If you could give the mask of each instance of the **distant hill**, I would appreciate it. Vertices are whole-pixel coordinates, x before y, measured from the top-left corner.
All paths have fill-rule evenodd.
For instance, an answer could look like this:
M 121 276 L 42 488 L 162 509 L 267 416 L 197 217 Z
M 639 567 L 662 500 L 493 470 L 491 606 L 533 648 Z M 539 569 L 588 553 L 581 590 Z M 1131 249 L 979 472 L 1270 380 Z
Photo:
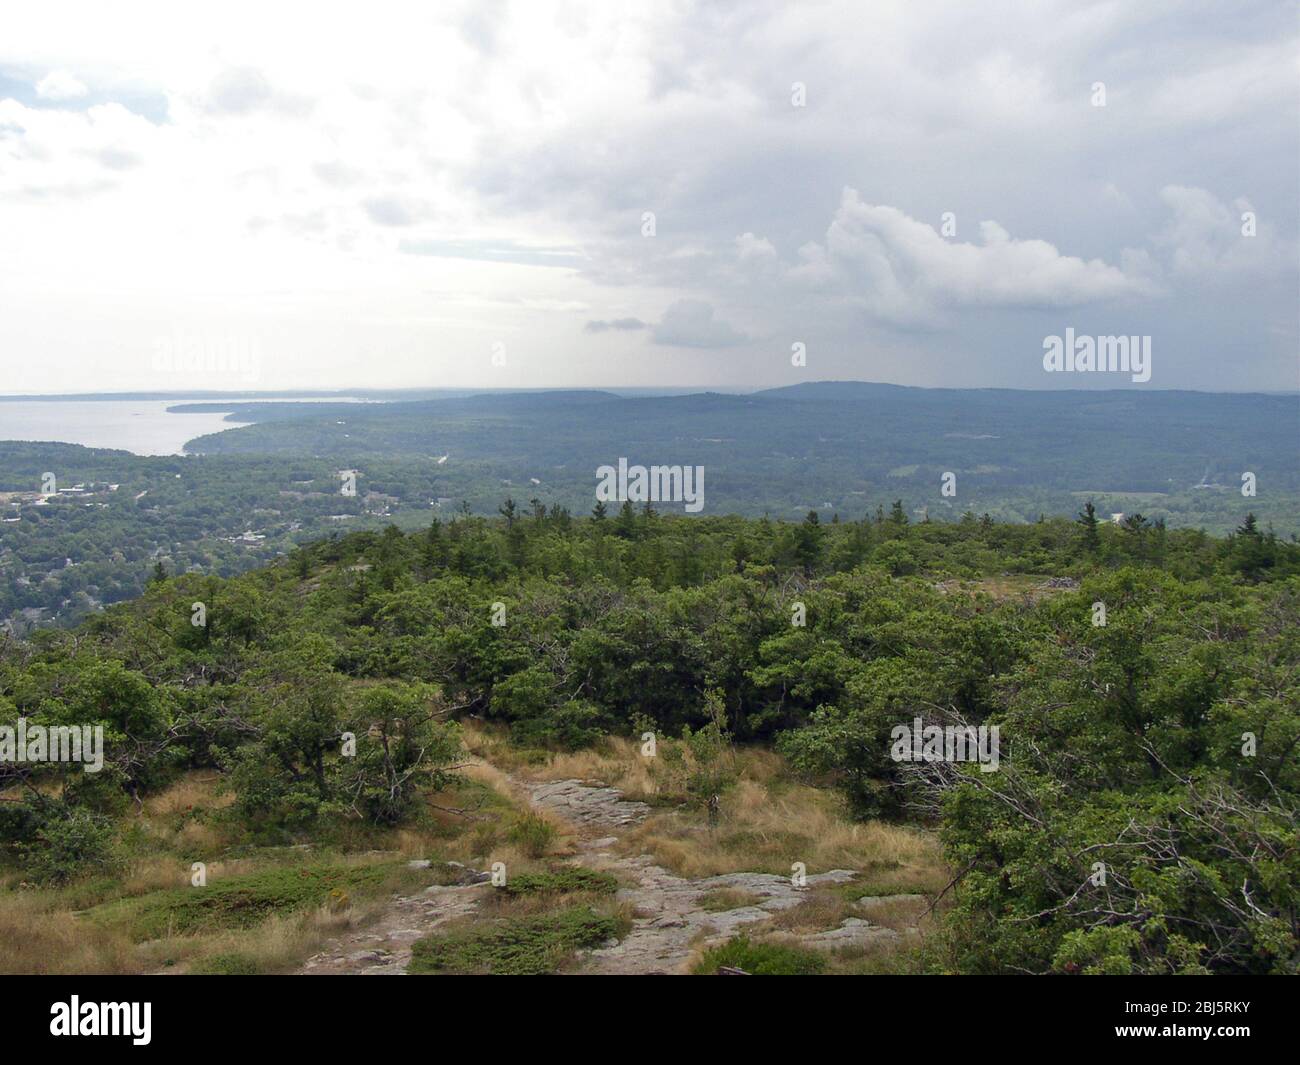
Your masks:
M 1300 472 L 1294 459 L 1300 404 L 1296 396 L 1129 390 L 1023 391 L 995 389 L 927 389 L 861 382 L 812 382 L 745 395 L 708 393 L 631 397 L 595 390 L 495 393 L 408 402 L 311 408 L 287 404 L 240 408 L 236 416 L 259 424 L 191 440 L 189 450 L 215 455 L 326 456 L 349 468 L 370 462 L 449 456 L 440 473 L 456 481 L 444 494 L 487 504 L 506 485 L 533 484 L 548 498 L 580 510 L 591 506 L 595 467 L 625 456 L 630 462 L 701 465 L 707 469 L 708 511 L 785 516 L 815 508 L 851 517 L 900 497 L 914 512 L 958 516 L 968 509 L 1012 520 L 1032 520 L 1040 514 L 1072 514 L 1089 495 L 1110 512 L 1140 512 L 1176 524 L 1231 529 L 1250 508 L 1285 531 L 1300 531 Z M 1242 474 L 1254 473 L 1259 495 L 1241 496 Z M 956 495 L 941 495 L 943 474 L 954 473 Z
M 896 396 L 902 393 L 926 391 L 912 387 L 881 383 L 857 381 L 817 381 L 761 390 L 753 394 L 769 398 L 795 399 L 819 399 L 842 400 Z
M 325 535 L 395 523 L 410 530 L 459 513 L 495 514 L 509 496 L 522 509 L 586 514 L 595 506 L 596 468 L 626 458 L 630 464 L 703 467 L 703 514 L 801 519 L 813 509 L 827 522 L 874 516 L 899 500 L 910 519 L 951 522 L 968 514 L 1013 522 L 1035 522 L 1040 515 L 1073 517 L 1090 498 L 1104 518 L 1119 513 L 1224 534 L 1255 513 L 1260 529 L 1288 537 L 1300 533 L 1300 465 L 1295 460 L 1300 403 L 1295 396 L 1128 391 L 1022 392 L 1003 390 L 933 390 L 854 382 L 820 382 L 752 394 L 620 395 L 607 391 L 498 392 L 382 403 L 214 403 L 250 425 L 194 439 L 189 456 L 146 457 L 67 444 L 0 442 L 0 623 L 62 623 L 141 591 L 158 561 L 170 571 L 238 572 Z M 38 492 L 46 471 L 56 471 L 59 485 L 86 490 L 40 499 Z M 342 492 L 341 470 L 356 471 L 355 495 Z M 1257 495 L 1242 496 L 1243 474 L 1252 474 Z

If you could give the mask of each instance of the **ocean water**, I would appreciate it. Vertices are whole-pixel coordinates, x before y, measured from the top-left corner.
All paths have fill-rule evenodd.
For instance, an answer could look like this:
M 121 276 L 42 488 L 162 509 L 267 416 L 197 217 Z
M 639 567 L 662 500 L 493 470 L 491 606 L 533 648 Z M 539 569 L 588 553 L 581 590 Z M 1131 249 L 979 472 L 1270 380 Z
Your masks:
M 169 413 L 167 409 L 185 400 L 0 400 L 0 440 L 63 442 L 93 447 L 125 450 L 138 455 L 174 455 L 184 453 L 185 442 L 199 436 L 241 426 L 248 423 L 226 421 L 222 412 Z

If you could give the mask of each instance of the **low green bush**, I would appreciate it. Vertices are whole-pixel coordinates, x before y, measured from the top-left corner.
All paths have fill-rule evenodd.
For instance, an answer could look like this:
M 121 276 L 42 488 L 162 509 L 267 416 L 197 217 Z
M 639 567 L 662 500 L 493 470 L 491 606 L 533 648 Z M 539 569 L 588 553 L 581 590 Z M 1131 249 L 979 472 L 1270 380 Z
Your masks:
M 576 906 L 536 916 L 500 919 L 489 924 L 475 924 L 420 940 L 414 944 L 408 974 L 453 974 L 540 975 L 556 971 L 579 949 L 596 947 L 607 940 L 618 937 L 624 929 L 617 918 L 599 915 L 587 906 Z
M 192 973 L 200 975 L 229 975 L 236 976 L 260 974 L 260 968 L 254 960 L 243 954 L 233 952 L 214 955 L 195 964 L 191 969 Z
M 523 873 L 512 876 L 498 890 L 506 895 L 517 896 L 536 894 L 556 894 L 578 892 L 589 892 L 597 894 L 612 894 L 618 889 L 618 879 L 611 874 L 583 867 L 565 866 L 548 871 L 537 873 Z
M 511 826 L 507 833 L 507 839 L 521 850 L 528 858 L 542 858 L 549 850 L 557 834 L 555 826 L 545 818 L 533 812 L 528 812 L 519 817 Z
M 713 975 L 722 967 L 738 968 L 751 975 L 818 975 L 826 968 L 826 956 L 816 952 L 774 943 L 754 942 L 742 935 L 706 952 L 692 970 L 695 975 Z
M 115 835 L 111 821 L 99 815 L 82 809 L 64 807 L 60 803 L 52 814 L 43 812 L 32 831 L 30 841 L 18 844 L 17 849 L 24 859 L 30 876 L 35 880 L 48 883 L 61 883 L 95 871 L 103 871 L 115 865 L 113 850 Z
M 329 866 L 301 866 L 273 869 L 242 876 L 220 879 L 207 886 L 171 889 L 106 904 L 91 912 L 96 918 L 109 922 L 126 922 L 137 940 L 149 939 L 171 934 L 189 934 L 224 929 L 254 927 L 272 914 L 297 912 L 346 898 L 355 892 L 378 889 L 395 871 L 391 863 L 383 865 L 347 867 Z

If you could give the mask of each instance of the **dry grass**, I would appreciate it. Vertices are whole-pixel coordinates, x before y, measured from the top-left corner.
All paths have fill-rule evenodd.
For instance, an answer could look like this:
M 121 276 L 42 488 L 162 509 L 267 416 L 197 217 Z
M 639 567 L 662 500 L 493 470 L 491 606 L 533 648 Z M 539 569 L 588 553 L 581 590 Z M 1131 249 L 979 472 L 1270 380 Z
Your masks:
M 807 934 L 839 927 L 847 917 L 854 915 L 852 904 L 837 891 L 814 890 L 807 898 L 798 905 L 775 913 L 763 927 L 795 934 Z
M 853 907 L 852 914 L 864 917 L 873 923 L 902 932 L 914 927 L 928 927 L 933 921 L 933 913 L 927 914 L 929 903 L 926 899 L 898 899 L 893 901 L 874 903 L 867 907 L 859 903 Z
M 681 770 L 664 757 L 642 755 L 642 741 L 622 736 L 605 736 L 590 748 L 569 752 L 556 752 L 517 748 L 511 745 L 506 732 L 475 723 L 466 725 L 464 730 L 466 746 L 473 755 L 493 764 L 483 768 L 491 774 L 494 766 L 502 767 L 519 779 L 537 782 L 572 779 L 618 787 L 628 799 L 662 803 L 681 802 L 685 800 Z M 737 748 L 734 753 L 734 767 L 742 779 L 767 784 L 774 782 L 785 774 L 785 762 L 774 752 L 758 748 Z M 657 739 L 657 750 L 681 749 L 681 741 L 662 736 Z
M 464 743 L 471 754 L 489 764 L 473 767 L 468 771 L 508 794 L 516 794 L 506 773 L 531 781 L 549 781 L 567 779 L 597 781 L 620 788 L 630 797 L 657 793 L 652 760 L 640 757 L 639 745 L 624 737 L 604 737 L 593 747 L 573 752 L 554 752 L 519 748 L 511 744 L 505 731 L 476 723 L 468 723 L 463 726 Z
M 847 820 L 835 795 L 788 779 L 784 760 L 775 752 L 757 748 L 736 748 L 734 765 L 739 781 L 722 796 L 720 825 L 710 830 L 702 811 L 686 805 L 680 781 L 664 758 L 643 758 L 638 740 L 609 736 L 591 748 L 576 752 L 521 752 L 510 745 L 505 733 L 478 724 L 466 727 L 466 745 L 475 755 L 506 767 L 518 777 L 535 780 L 575 779 L 597 781 L 620 788 L 628 798 L 649 801 L 660 810 L 622 839 L 622 850 L 632 854 L 647 853 L 680 876 L 699 877 L 742 871 L 761 871 L 789 875 L 792 863 L 803 862 L 810 874 L 839 867 L 861 871 L 863 894 L 940 891 L 948 879 L 938 840 L 923 831 L 878 822 L 858 823 Z M 507 794 L 516 794 L 504 773 L 487 764 L 472 771 Z M 659 746 L 678 742 L 660 738 Z
M 742 890 L 730 888 L 718 888 L 707 892 L 695 899 L 699 908 L 708 912 L 722 912 L 756 905 L 763 900 L 763 896 Z
M 793 782 L 776 788 L 750 779 L 743 779 L 722 797 L 720 824 L 711 831 L 699 810 L 678 810 L 654 815 L 624 839 L 628 849 L 652 854 L 657 861 L 682 876 L 699 877 L 744 871 L 758 871 L 789 875 L 793 863 L 802 862 L 810 874 L 836 868 L 862 871 L 875 894 L 898 891 L 937 892 L 948 881 L 938 841 L 924 832 L 878 822 L 854 823 L 844 819 L 837 799 L 823 791 Z
M 82 916 L 77 908 L 79 885 L 69 887 L 15 891 L 0 894 L 0 972 L 46 974 L 124 974 L 187 971 L 216 956 L 237 955 L 257 972 L 281 972 L 293 969 L 331 936 L 366 922 L 387 903 L 386 894 L 350 902 L 342 908 L 321 907 L 301 913 L 275 914 L 252 929 L 230 929 L 191 935 L 166 936 L 136 944 L 130 924 L 98 921 Z M 188 868 L 179 873 L 176 863 L 161 858 L 122 885 L 116 896 L 139 896 L 188 883 Z M 209 882 L 266 868 L 271 863 L 243 860 L 212 865 L 208 871 Z M 340 864 L 358 866 L 374 862 L 374 855 L 341 857 Z
M 120 883 L 118 894 L 126 896 L 135 896 L 154 891 L 177 887 L 189 882 L 190 868 L 173 856 L 153 855 L 135 859 L 130 862 Z M 220 875 L 225 869 L 216 863 L 210 867 L 213 875 Z
M 507 774 L 494 762 L 483 761 L 470 764 L 460 771 L 466 777 L 490 788 L 509 805 L 526 805 L 526 802 Z
M 887 902 L 873 901 L 866 905 L 859 898 L 869 894 L 867 882 L 855 879 L 852 883 L 814 888 L 798 906 L 776 912 L 767 920 L 746 930 L 755 942 L 800 946 L 800 937 L 841 926 L 846 918 L 858 917 L 900 933 L 897 939 L 876 939 L 860 945 L 840 947 L 826 953 L 828 974 L 897 974 L 924 971 L 922 952 L 927 939 L 938 927 L 939 913 L 930 911 L 926 898 L 896 899 Z M 702 956 L 702 949 L 697 949 L 697 958 Z
M 629 738 L 609 736 L 591 748 L 578 751 L 553 753 L 545 764 L 526 768 L 528 775 L 535 780 L 554 780 L 569 779 L 596 780 L 621 789 L 630 799 L 660 794 L 660 783 L 655 774 L 656 760 L 640 756 L 640 745 Z
M 218 793 L 219 780 L 211 771 L 188 773 L 123 816 L 134 837 L 123 866 L 113 877 L 95 876 L 61 886 L 19 887 L 21 876 L 14 870 L 0 878 L 10 889 L 0 888 L 0 973 L 74 973 L 117 974 L 204 971 L 216 961 L 239 966 L 238 971 L 291 972 L 330 937 L 366 923 L 387 904 L 387 894 L 352 899 L 342 908 L 325 906 L 302 912 L 274 914 L 251 929 L 229 929 L 140 941 L 128 923 L 99 921 L 81 914 L 92 907 L 115 899 L 136 898 L 189 885 L 193 860 L 204 860 L 208 883 L 322 857 L 322 846 L 242 849 L 226 856 L 233 842 L 220 820 L 207 817 L 231 803 L 230 796 Z M 359 867 L 400 857 L 472 860 L 471 834 L 478 825 L 506 825 L 518 812 L 518 797 L 471 779 L 432 797 L 439 806 L 465 809 L 471 818 L 430 807 L 415 823 L 386 832 L 360 831 L 354 840 L 344 832 L 328 847 L 330 863 Z M 504 844 L 492 852 L 491 860 L 505 860 L 512 871 L 527 869 L 529 861 Z
M 326 940 L 365 925 L 375 918 L 387 903 L 386 898 L 375 898 L 341 908 L 324 906 L 299 914 L 273 915 L 253 929 L 224 931 L 202 936 L 170 937 L 141 944 L 141 955 L 150 960 L 152 971 L 170 968 L 183 972 L 203 969 L 214 958 L 237 956 L 254 972 L 269 974 L 292 972 L 304 961 L 322 948 Z
M 948 881 L 936 840 L 924 832 L 878 823 L 849 823 L 833 794 L 789 780 L 781 757 L 761 749 L 737 748 L 733 765 L 738 781 L 723 794 L 720 823 L 711 830 L 701 809 L 686 803 L 680 760 L 642 757 L 640 741 L 611 736 L 590 750 L 562 754 L 514 748 L 502 733 L 472 723 L 465 728 L 466 746 L 481 762 L 464 770 L 464 780 L 435 796 L 414 822 L 392 831 L 348 830 L 304 851 L 286 847 L 250 850 L 226 836 L 223 819 L 207 816 L 229 804 L 212 772 L 189 773 L 125 817 L 136 835 L 127 866 L 117 879 L 94 878 L 61 887 L 0 890 L 0 973 L 125 973 L 205 971 L 223 965 L 232 971 L 291 972 L 329 938 L 369 922 L 387 902 L 386 895 L 351 900 L 347 906 L 273 915 L 252 929 L 233 929 L 133 943 L 130 928 L 81 918 L 80 912 L 108 899 L 143 896 L 189 883 L 191 860 L 206 861 L 208 882 L 319 858 L 323 848 L 332 852 L 331 861 L 357 866 L 400 857 L 460 860 L 481 868 L 502 861 L 511 874 L 545 868 L 550 861 L 576 853 L 575 829 L 548 812 L 529 814 L 530 803 L 516 782 L 573 778 L 610 784 L 657 807 L 646 823 L 624 833 L 619 846 L 630 854 L 646 853 L 681 876 L 700 877 L 730 872 L 761 871 L 790 875 L 792 863 L 803 862 L 809 873 L 844 867 L 862 872 L 851 888 L 817 889 L 799 906 L 772 916 L 760 934 L 778 937 L 836 926 L 845 916 L 860 915 L 903 932 L 916 923 L 918 906 L 904 902 L 875 908 L 868 914 L 856 907 L 858 894 L 935 893 Z M 558 900 L 503 896 L 490 905 L 494 917 L 521 917 L 544 912 Z M 701 900 L 707 908 L 732 909 L 757 901 L 745 892 L 720 888 Z M 836 966 L 889 967 L 891 955 L 872 950 L 872 954 L 836 960 Z M 629 915 L 611 899 L 591 899 L 593 905 L 626 921 Z
M 511 744 L 505 731 L 483 723 L 465 719 L 461 723 L 463 744 L 469 754 L 490 764 L 489 769 L 498 768 L 509 773 L 519 773 L 529 764 L 545 760 L 545 753 L 517 747 Z
M 139 956 L 125 931 L 92 928 L 80 923 L 62 903 L 59 893 L 45 890 L 23 890 L 0 893 L 0 974 L 128 974 L 143 972 L 146 964 Z
M 152 819 L 174 816 L 184 816 L 194 810 L 215 810 L 229 805 L 233 800 L 233 794 L 218 794 L 220 778 L 210 770 L 187 772 L 165 790 L 143 801 L 143 813 Z
M 926 971 L 924 956 L 926 937 L 936 929 L 936 915 L 922 915 L 925 903 L 898 903 L 873 908 L 867 916 L 872 923 L 892 928 L 901 934 L 897 939 L 875 939 L 867 943 L 820 952 L 825 959 L 825 974 L 906 974 Z M 846 917 L 861 917 L 865 915 L 853 900 L 855 889 L 841 886 L 811 892 L 808 899 L 798 906 L 775 913 L 769 920 L 746 927 L 744 935 L 751 943 L 804 950 L 810 949 L 801 937 L 841 925 Z M 711 948 L 726 940 L 701 935 L 693 944 L 693 952 L 686 969 L 692 972 Z

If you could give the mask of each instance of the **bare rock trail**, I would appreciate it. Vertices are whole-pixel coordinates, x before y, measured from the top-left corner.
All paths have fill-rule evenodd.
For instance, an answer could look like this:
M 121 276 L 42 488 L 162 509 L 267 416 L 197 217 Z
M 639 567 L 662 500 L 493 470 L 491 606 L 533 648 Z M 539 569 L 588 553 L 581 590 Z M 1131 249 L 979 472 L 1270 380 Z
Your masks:
M 631 904 L 635 915 L 630 933 L 615 945 L 588 952 L 579 969 L 579 973 L 616 975 L 683 972 L 696 946 L 725 941 L 737 931 L 805 901 L 808 887 L 849 882 L 857 875 L 851 870 L 835 870 L 806 877 L 805 886 L 796 887 L 792 878 L 774 874 L 741 872 L 694 879 L 679 877 L 654 862 L 650 855 L 630 857 L 615 852 L 618 836 L 604 835 L 582 840 L 577 863 L 614 874 L 631 885 L 620 890 L 617 897 Z M 534 804 L 592 832 L 622 828 L 640 823 L 650 812 L 648 804 L 624 800 L 617 789 L 578 780 L 564 780 L 523 786 Z M 831 948 L 894 940 L 899 933 L 861 918 L 848 918 L 841 927 L 804 938 L 808 946 Z M 721 911 L 703 909 L 701 899 L 722 888 L 757 897 L 752 904 Z
M 696 947 L 724 941 L 738 931 L 803 902 L 809 887 L 850 882 L 856 874 L 851 870 L 835 870 L 806 877 L 806 886 L 797 888 L 790 877 L 763 873 L 743 872 L 693 879 L 676 876 L 647 855 L 629 856 L 617 853 L 618 834 L 642 822 L 650 812 L 648 804 L 625 799 L 618 789 L 596 782 L 573 779 L 530 783 L 509 777 L 512 785 L 531 805 L 566 821 L 580 838 L 574 863 L 614 874 L 624 883 L 616 897 L 630 904 L 633 928 L 621 941 L 582 954 L 576 971 L 583 974 L 618 975 L 683 973 Z M 329 942 L 324 950 L 308 960 L 299 971 L 305 974 L 397 975 L 406 972 L 413 943 L 454 918 L 475 914 L 479 901 L 493 889 L 481 882 L 447 887 L 433 886 L 414 896 L 398 896 L 373 922 Z M 867 916 L 847 918 L 839 927 L 801 937 L 804 946 L 827 949 L 897 940 L 898 932 L 870 921 L 872 907 L 896 901 L 912 901 L 920 896 L 894 896 L 869 900 L 859 911 Z M 753 897 L 749 904 L 723 911 L 704 909 L 703 898 L 723 888 Z M 467 875 L 486 880 L 486 874 L 467 871 Z
M 396 896 L 376 919 L 326 943 L 324 950 L 308 959 L 298 971 L 301 975 L 404 975 L 410 962 L 413 944 L 452 919 L 473 914 L 479 901 L 491 889 L 486 882 L 487 878 L 467 871 L 466 879 L 473 882 L 457 885 L 433 885 L 412 896 Z

